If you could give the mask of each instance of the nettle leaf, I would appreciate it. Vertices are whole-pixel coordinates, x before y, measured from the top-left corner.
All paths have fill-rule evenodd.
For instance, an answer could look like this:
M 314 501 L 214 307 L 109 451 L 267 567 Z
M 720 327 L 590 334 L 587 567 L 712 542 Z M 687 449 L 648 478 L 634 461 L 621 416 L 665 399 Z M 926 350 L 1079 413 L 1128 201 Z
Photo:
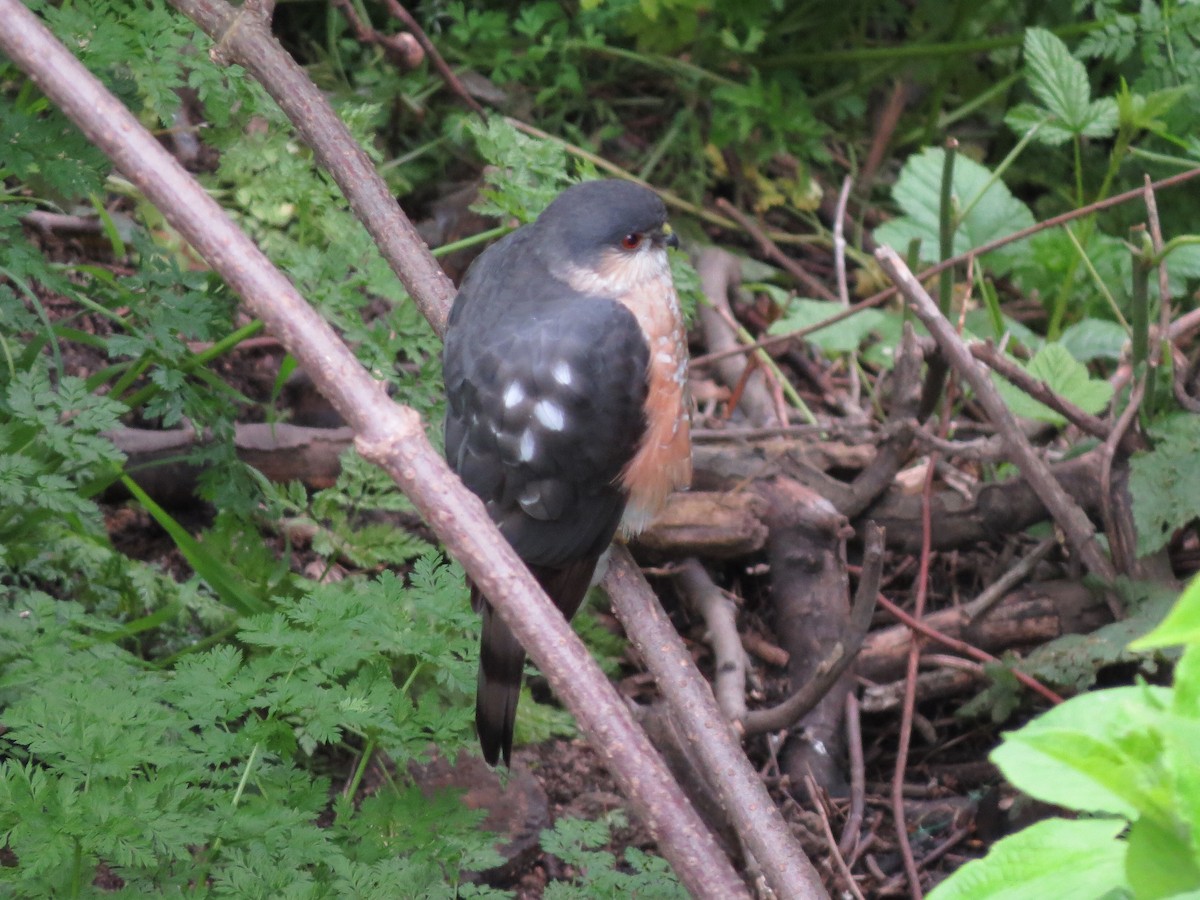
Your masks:
M 1133 457 L 1130 463 L 1129 491 L 1133 499 L 1134 522 L 1138 535 L 1138 555 L 1143 556 L 1156 552 L 1167 544 L 1175 530 L 1200 516 L 1200 417 L 1186 412 L 1169 417 L 1149 430 L 1156 443 L 1153 450 Z
M 955 232 L 953 253 L 962 254 L 994 239 L 1033 225 L 1034 219 L 1028 207 L 1020 201 L 985 167 L 961 155 L 955 159 L 952 188 L 956 210 L 966 211 Z M 936 262 L 938 248 L 940 195 L 945 151 L 939 148 L 928 148 L 907 160 L 893 189 L 893 198 L 905 214 L 875 229 L 875 237 L 878 242 L 889 245 L 903 253 L 914 239 L 921 241 L 920 256 L 924 262 Z M 995 272 L 1006 272 L 1025 251 L 1023 241 L 990 253 L 989 259 Z
M 990 900 L 1023 900 L 1034 897 L 1054 897 L 1062 900 L 1094 900 L 1125 884 L 1124 871 L 1127 846 L 1117 837 L 1127 824 L 1119 819 L 1068 820 L 1052 818 L 1037 823 L 994 844 L 985 858 L 970 862 L 955 872 L 928 895 L 930 900 L 975 900 L 986 897 Z
M 1118 108 L 1115 100 L 1108 98 L 1092 101 L 1086 69 L 1082 63 L 1072 57 L 1063 41 L 1048 30 L 1037 28 L 1027 29 L 1024 47 L 1030 88 L 1057 122 L 1073 135 L 1095 137 L 1109 137 L 1115 132 L 1118 122 Z
M 1104 409 L 1112 398 L 1113 390 L 1108 381 L 1091 378 L 1085 366 L 1074 358 L 1068 350 L 1059 344 L 1055 343 L 1044 346 L 1030 362 L 1023 366 L 1026 372 L 1038 380 L 1046 383 L 1053 392 L 1087 412 L 1094 414 Z M 1060 425 L 1065 424 L 1064 418 L 997 375 L 993 374 L 994 383 L 1014 415 Z
M 1116 814 L 1132 820 L 1145 811 L 1155 811 L 1168 805 L 1169 787 L 1161 763 L 1163 721 L 1171 704 L 1171 689 L 1144 685 L 1104 690 L 1078 696 L 1050 710 L 1017 731 L 1007 734 L 1003 743 L 992 752 L 991 758 L 1011 783 L 1037 799 L 1084 812 Z

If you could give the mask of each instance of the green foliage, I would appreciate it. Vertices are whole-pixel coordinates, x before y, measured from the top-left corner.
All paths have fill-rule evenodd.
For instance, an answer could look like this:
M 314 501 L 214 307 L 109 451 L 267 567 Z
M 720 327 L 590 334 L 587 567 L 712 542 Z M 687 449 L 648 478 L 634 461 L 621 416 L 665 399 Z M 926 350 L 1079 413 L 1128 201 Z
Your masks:
M 38 358 L 6 380 L 0 373 L 0 578 L 30 583 L 47 580 L 83 589 L 63 557 L 64 542 L 74 550 L 87 543 L 92 553 L 103 555 L 108 545 L 98 507 L 85 496 L 84 487 L 95 481 L 106 481 L 124 458 L 100 433 L 115 426 L 124 407 L 112 400 L 89 393 L 83 380 L 67 376 L 53 385 L 44 359 Z
M 484 122 L 469 120 L 467 129 L 482 157 L 493 166 L 486 173 L 488 185 L 482 192 L 482 200 L 474 207 L 481 213 L 506 219 L 514 218 L 521 223 L 531 222 L 565 188 L 573 182 L 565 149 L 558 144 L 524 135 L 503 119 L 494 117 Z
M 987 856 L 962 868 L 931 893 L 931 900 L 1045 896 L 1049 890 L 1057 897 L 1128 896 L 1158 898 L 1200 891 L 1200 765 L 1195 752 L 1200 743 L 1200 647 L 1194 640 L 1197 629 L 1177 624 L 1200 621 L 1200 581 L 1195 581 L 1181 599 L 1169 626 L 1139 644 L 1161 645 L 1181 637 L 1188 640 L 1171 688 L 1140 685 L 1084 693 L 1046 712 L 1020 730 L 1009 734 L 991 756 L 1009 781 L 1037 799 L 1099 818 L 1075 821 L 1053 818 L 995 844 Z
M 1184 591 L 1178 602 L 1154 630 L 1133 642 L 1131 647 L 1138 651 L 1180 644 L 1194 644 L 1200 642 L 1200 578 L 1194 578 Z
M 1086 69 L 1082 63 L 1072 57 L 1064 42 L 1046 29 L 1032 28 L 1027 30 L 1025 38 L 1025 58 L 1028 71 L 1028 85 L 1042 105 L 1020 104 L 1009 111 L 1005 121 L 1019 135 L 1036 128 L 1035 139 L 1051 146 L 1056 146 L 1078 137 L 1106 138 L 1114 134 L 1117 126 L 1118 112 L 1115 100 L 1108 98 L 1093 101 Z
M 1147 555 L 1164 547 L 1177 529 L 1200 516 L 1200 417 L 1186 412 L 1168 417 L 1150 428 L 1149 433 L 1154 442 L 1154 449 L 1131 458 L 1129 488 L 1133 501 L 1134 520 L 1138 537 L 1138 555 Z
M 279 485 L 263 484 L 262 489 L 273 519 L 288 521 L 291 526 L 301 526 L 312 531 L 312 548 L 321 558 L 330 561 L 344 560 L 358 567 L 369 569 L 385 565 L 402 565 L 430 551 L 429 544 L 411 531 L 396 526 L 401 517 L 416 518 L 415 508 L 383 470 L 368 464 L 355 452 L 348 451 L 340 458 L 341 468 L 335 484 L 310 496 L 301 484 Z
M 1053 897 L 1065 900 L 1094 900 L 1098 898 L 1127 896 L 1113 891 L 1127 888 L 1124 876 L 1125 846 L 1117 837 L 1125 826 L 1124 820 L 1106 818 L 1075 820 L 1054 818 L 1039 822 L 994 845 L 985 865 L 970 863 L 957 871 L 928 895 L 933 900 L 1022 900 L 1037 897 Z
M 547 886 L 544 896 L 549 900 L 567 900 L 578 897 L 611 900 L 632 897 L 660 900 L 682 899 L 689 896 L 662 859 L 648 855 L 634 848 L 628 848 L 625 853 L 625 868 L 621 868 L 612 852 L 601 849 L 609 842 L 610 827 L 608 822 L 568 818 L 557 821 L 553 829 L 542 831 L 541 844 L 545 851 L 558 857 L 579 872 L 573 883 L 553 882 Z M 612 814 L 613 824 L 623 825 L 619 814 Z
M 986 167 L 960 155 L 955 161 L 952 191 L 954 202 L 954 254 L 960 254 L 1034 224 L 1033 217 L 1027 206 L 1016 198 Z M 912 242 L 920 242 L 920 258 L 927 262 L 936 262 L 939 247 L 940 191 L 945 160 L 945 150 L 929 148 L 907 160 L 892 190 L 893 199 L 903 211 L 903 215 L 877 228 L 874 234 L 878 242 L 892 246 L 903 256 Z M 999 273 L 1007 272 L 1018 255 L 1027 252 L 1020 243 L 996 251 L 987 257 L 989 266 Z
M 1121 326 L 1114 322 L 1098 319 L 1088 318 L 1075 323 L 1067 327 L 1059 338 L 1058 345 L 1065 349 L 1079 362 L 1088 363 L 1100 359 L 1114 361 L 1119 359 L 1128 341 L 1128 334 Z
M 1113 389 L 1107 381 L 1090 377 L 1086 367 L 1071 355 L 1066 348 L 1057 343 L 1044 345 L 1028 363 L 1021 366 L 1029 375 L 1048 386 L 1052 392 L 1086 412 L 1096 414 L 1106 408 L 1113 395 Z M 1064 426 L 1066 420 L 1061 415 L 1045 406 L 997 375 L 993 375 L 993 381 L 1012 414 Z
M 137 894 L 184 889 L 210 894 L 344 896 L 349 884 L 360 884 L 361 896 L 417 895 L 455 881 L 462 870 L 485 868 L 498 862 L 476 814 L 449 796 L 428 797 L 404 784 L 385 786 L 357 809 L 319 773 L 333 752 L 364 753 L 381 748 L 401 765 L 436 743 L 447 753 L 472 740 L 468 698 L 474 686 L 466 600 L 460 573 L 430 555 L 419 560 L 407 585 L 390 575 L 371 582 L 315 587 L 295 600 L 281 600 L 275 612 L 243 620 L 238 642 L 185 656 L 172 670 L 150 666 L 102 638 L 108 626 L 76 604 L 37 593 L 5 592 L 0 615 L 0 700 L 6 708 L 0 767 L 0 832 L 18 864 L 0 868 L 0 883 L 9 897 L 68 896 L 78 892 L 101 860 Z M 335 814 L 330 828 L 315 823 L 328 810 Z

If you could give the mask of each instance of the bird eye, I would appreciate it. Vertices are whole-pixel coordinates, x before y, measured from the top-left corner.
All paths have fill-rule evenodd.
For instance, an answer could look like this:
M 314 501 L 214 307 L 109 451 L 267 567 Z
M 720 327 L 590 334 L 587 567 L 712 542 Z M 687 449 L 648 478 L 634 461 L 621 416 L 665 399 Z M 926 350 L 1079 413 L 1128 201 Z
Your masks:
M 623 249 L 630 251 L 636 250 L 641 244 L 644 236 L 640 233 L 628 233 L 621 239 L 620 243 Z

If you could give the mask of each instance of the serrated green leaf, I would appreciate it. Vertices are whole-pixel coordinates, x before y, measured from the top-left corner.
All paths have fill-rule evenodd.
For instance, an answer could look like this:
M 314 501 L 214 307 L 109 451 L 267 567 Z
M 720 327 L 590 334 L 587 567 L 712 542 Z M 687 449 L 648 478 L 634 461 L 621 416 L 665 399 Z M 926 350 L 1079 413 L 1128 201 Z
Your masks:
M 1042 821 L 996 843 L 983 859 L 967 863 L 929 893 L 929 900 L 1029 900 L 1052 897 L 1056 900 L 1096 900 L 1125 885 L 1124 869 L 1126 845 L 1117 838 L 1127 823 L 1119 819 L 1066 820 L 1055 818 Z
M 1152 451 L 1135 455 L 1130 462 L 1129 489 L 1133 504 L 1134 521 L 1138 536 L 1137 551 L 1140 557 L 1155 552 L 1167 544 L 1175 530 L 1200 515 L 1200 415 L 1181 413 L 1169 417 L 1149 430 L 1156 443 Z
M 884 311 L 868 309 L 805 336 L 805 340 L 813 344 L 829 355 L 855 351 L 872 332 L 883 325 L 888 316 Z M 837 302 L 795 298 L 788 304 L 784 316 L 770 325 L 769 334 L 787 333 L 812 326 L 844 311 L 845 307 Z
M 955 161 L 952 190 L 956 209 L 968 211 L 955 232 L 953 253 L 962 254 L 985 243 L 1034 224 L 1033 215 L 1025 204 L 1015 198 L 1004 184 L 994 178 L 989 169 L 960 154 Z M 913 239 L 921 241 L 921 260 L 929 262 L 935 261 L 938 249 L 940 195 L 945 151 L 939 148 L 928 148 L 907 160 L 893 189 L 893 198 L 905 214 L 877 228 L 875 234 L 877 242 L 890 245 L 903 254 Z M 1014 259 L 1024 253 L 1024 241 L 989 254 L 988 261 L 995 271 L 1006 271 Z
M 1107 98 L 1093 103 L 1085 65 L 1072 57 L 1064 42 L 1050 31 L 1039 28 L 1031 28 L 1026 31 L 1024 46 L 1029 86 L 1058 124 L 1073 134 L 1103 137 L 1111 135 L 1115 129 L 1118 117 L 1116 102 Z
M 1054 393 L 1089 413 L 1095 414 L 1104 409 L 1112 398 L 1113 390 L 1108 381 L 1091 378 L 1085 366 L 1074 358 L 1067 349 L 1056 342 L 1043 347 L 1029 363 L 1022 366 L 1028 374 L 1047 385 Z M 1034 399 L 994 373 L 993 380 L 1013 415 L 1061 425 L 1066 422 L 1062 416 Z
M 1010 109 L 1004 118 L 1006 125 L 1017 134 L 1023 137 L 1032 131 L 1036 140 L 1044 146 L 1057 147 L 1072 139 L 1072 132 L 1058 123 L 1057 119 L 1046 110 L 1029 103 L 1022 103 Z

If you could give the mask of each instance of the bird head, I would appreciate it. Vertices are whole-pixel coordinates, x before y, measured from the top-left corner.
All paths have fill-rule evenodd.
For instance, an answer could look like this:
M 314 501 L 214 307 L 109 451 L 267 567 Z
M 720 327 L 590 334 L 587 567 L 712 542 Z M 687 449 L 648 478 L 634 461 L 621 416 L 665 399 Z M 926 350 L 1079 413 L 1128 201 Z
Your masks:
M 670 271 L 666 248 L 680 245 L 667 220 L 666 206 L 654 192 L 631 182 L 616 180 L 599 180 L 577 184 L 562 192 L 541 214 L 533 226 L 539 234 L 538 251 L 553 275 L 582 292 L 604 296 L 621 295 L 652 278 L 661 278 Z

